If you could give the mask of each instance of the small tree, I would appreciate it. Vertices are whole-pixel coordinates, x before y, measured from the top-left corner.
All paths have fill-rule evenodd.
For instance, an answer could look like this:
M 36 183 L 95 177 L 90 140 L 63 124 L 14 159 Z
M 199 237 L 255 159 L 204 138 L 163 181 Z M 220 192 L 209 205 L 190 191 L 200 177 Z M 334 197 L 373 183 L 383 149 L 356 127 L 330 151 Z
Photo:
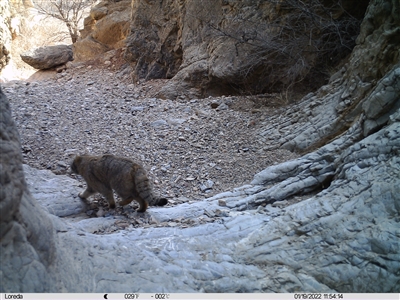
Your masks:
M 73 43 L 77 41 L 80 35 L 79 32 L 79 25 L 87 9 L 97 2 L 97 0 L 35 0 L 35 6 L 39 13 L 48 16 L 58 19 L 65 23 L 67 27 Z

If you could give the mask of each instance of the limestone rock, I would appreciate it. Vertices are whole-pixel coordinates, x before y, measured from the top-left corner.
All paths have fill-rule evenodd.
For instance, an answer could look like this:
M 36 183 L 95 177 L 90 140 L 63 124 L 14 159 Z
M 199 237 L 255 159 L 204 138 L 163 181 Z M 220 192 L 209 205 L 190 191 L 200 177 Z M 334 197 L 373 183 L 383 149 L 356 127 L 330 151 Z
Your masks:
M 93 218 L 73 217 L 83 210 L 75 196 L 79 189 L 73 180 L 65 176 L 58 176 L 46 170 L 35 170 L 25 166 L 27 186 L 24 179 L 18 134 L 13 123 L 5 97 L 1 94 L 1 124 L 2 150 L 0 179 L 3 187 L 0 207 L 2 215 L 1 231 L 0 276 L 4 292 L 119 292 L 131 289 L 140 292 L 153 292 L 160 289 L 172 292 L 335 292 L 396 292 L 400 276 L 398 213 L 400 206 L 399 152 L 400 148 L 400 109 L 393 113 L 385 127 L 361 140 L 351 139 L 362 131 L 362 123 L 357 123 L 340 138 L 325 146 L 296 160 L 274 166 L 256 175 L 252 183 L 198 202 L 181 204 L 171 207 L 149 209 L 152 224 L 133 228 L 130 224 L 133 214 L 126 218 L 101 215 Z M 291 203 L 291 194 L 313 191 L 315 187 L 323 190 L 297 203 Z M 285 198 L 286 207 L 261 209 L 260 204 Z M 226 205 L 221 212 L 221 203 Z M 99 266 L 108 272 L 99 271 Z M 36 196 L 40 204 L 32 196 Z
M 26 21 L 26 17 L 29 13 L 26 12 L 33 7 L 33 3 L 30 1 L 16 0 L 11 1 L 1 1 L 0 4 L 0 73 L 3 71 L 7 64 L 9 64 L 13 55 L 14 50 L 12 46 L 12 42 L 17 36 L 21 34 L 21 28 L 22 24 Z
M 66 63 L 73 60 L 73 54 L 71 45 L 58 45 L 54 46 L 49 46 L 37 48 L 28 51 L 21 54 L 21 59 L 28 64 L 37 69 L 47 69 L 55 67 Z
M 106 52 L 110 50 L 110 47 L 99 42 L 95 40 L 92 36 L 89 36 L 84 39 L 79 40 L 74 44 L 73 49 L 75 61 L 83 61 L 91 59 Z
M 81 39 L 74 43 L 74 57 L 75 61 L 83 61 L 92 59 L 110 50 L 122 48 L 129 31 L 129 23 L 131 11 L 131 0 L 115 1 L 111 1 L 105 0 L 93 7 L 90 13 L 90 16 L 85 19 L 84 24 L 84 28 L 81 32 Z
M 331 77 L 330 83 L 319 89 L 318 93 L 306 95 L 301 105 L 305 108 L 303 112 L 288 111 L 285 117 L 281 117 L 274 129 L 264 128 L 260 135 L 267 137 L 275 136 L 277 140 L 275 146 L 284 148 L 293 151 L 311 151 L 340 135 L 357 122 L 363 122 L 363 131 L 358 133 L 360 138 L 364 137 L 380 128 L 387 123 L 389 116 L 397 110 L 400 104 L 398 97 L 400 92 L 399 81 L 399 60 L 398 49 L 400 45 L 399 40 L 391 38 L 398 35 L 400 28 L 400 15 L 391 11 L 397 10 L 396 6 L 384 1 L 372 1 L 361 27 L 361 31 L 357 40 L 357 44 L 352 53 L 347 64 L 338 72 Z M 287 135 L 282 135 L 281 132 L 291 132 Z M 360 57 L 367 57 L 361 61 Z M 379 26 L 373 26 L 379 22 Z
M 11 19 L 10 7 L 9 2 L 3 0 L 0 4 L 0 73 L 10 60 L 11 42 L 12 36 L 10 31 L 9 26 Z
M 126 37 L 128 33 L 129 29 L 129 25 L 130 11 L 128 8 L 123 11 L 116 11 L 109 13 L 104 17 L 96 23 L 95 29 L 92 34 L 93 38 L 101 43 L 109 46 L 115 48 L 119 48 L 123 46 L 122 42 Z
M 397 213 L 400 201 L 398 167 L 400 162 L 397 154 L 400 150 L 400 128 L 399 111 L 392 118 L 391 124 L 378 132 L 352 145 L 337 158 L 334 165 L 337 175 L 328 188 L 308 199 L 281 209 L 270 207 L 266 210 L 254 209 L 258 205 L 255 199 L 262 201 L 271 183 L 299 182 L 297 175 L 308 171 L 313 172 L 313 167 L 295 168 L 303 165 L 305 158 L 298 159 L 289 164 L 278 165 L 282 172 L 275 171 L 272 176 L 265 172 L 256 176 L 253 184 L 237 188 L 233 191 L 217 195 L 204 201 L 163 208 L 152 208 L 149 212 L 156 221 L 154 227 L 129 229 L 128 220 L 105 217 L 69 221 L 67 226 L 59 222 L 55 222 L 59 245 L 58 252 L 63 258 L 57 265 L 66 265 L 70 260 L 82 259 L 81 284 L 65 277 L 63 283 L 69 291 L 79 291 L 83 287 L 94 292 L 119 292 L 126 289 L 134 270 L 142 270 L 140 279 L 129 282 L 139 292 L 151 292 L 161 287 L 174 292 L 190 291 L 215 292 L 324 292 L 393 292 L 399 279 L 398 268 L 400 262 L 397 252 L 399 246 Z M 70 179 L 43 171 L 28 171 L 27 181 L 36 180 L 37 196 L 43 195 L 49 181 L 58 186 L 71 186 Z M 90 276 L 100 262 L 108 271 L 107 276 L 100 276 L 99 283 L 94 283 Z M 120 223 L 122 234 L 97 235 L 89 234 L 100 231 Z M 183 225 L 183 220 L 198 220 L 208 215 L 208 223 L 191 226 Z M 333 147 L 326 147 L 317 153 L 310 154 L 309 159 L 326 156 Z M 220 214 L 221 202 L 225 202 L 230 210 Z M 346 137 L 336 143 L 346 147 Z M 364 264 L 371 264 L 371 268 L 366 269 Z M 347 285 L 341 285 L 345 278 Z M 363 156 L 363 164 L 358 160 Z M 66 196 L 64 201 L 71 202 Z M 381 268 L 386 270 L 383 276 Z
M 98 5 L 91 9 L 90 14 L 91 19 L 92 19 L 96 21 L 101 19 L 106 16 L 108 12 L 108 8 L 105 6 L 98 6 Z
M 159 6 L 156 2 L 147 3 L 144 1 L 135 1 L 133 6 L 132 17 L 131 32 L 127 39 L 127 50 L 125 54 L 126 59 L 131 62 L 134 80 L 157 78 L 171 78 L 177 73 L 182 61 L 183 56 L 182 47 L 182 13 L 185 3 L 173 0 L 163 1 Z
M 20 150 L 19 135 L 12 119 L 8 101 L 0 89 L 0 108 L 1 115 L 0 119 L 1 141 L 0 145 L 2 154 L 0 157 L 1 167 L 0 171 L 1 191 L 0 203 L 1 223 L 0 239 L 2 250 L 0 254 L 1 267 L 0 278 L 3 292 L 23 292 L 27 291 L 44 292 L 52 290 L 51 286 L 58 280 L 46 271 L 54 261 L 55 247 L 53 225 L 49 217 L 32 197 L 27 188 L 22 167 L 22 156 Z M 12 269 L 23 272 L 11 272 Z
M 24 164 L 24 172 L 26 175 L 28 188 L 31 192 L 32 195 L 49 213 L 59 217 L 64 217 L 81 213 L 85 211 L 87 207 L 85 203 L 77 196 L 82 189 L 83 188 L 77 186 L 77 182 L 66 176 L 62 176 L 54 177 L 54 175 L 51 171 L 45 170 L 39 171 Z M 35 188 L 36 186 L 40 186 L 40 188 Z
M 67 28 L 62 21 L 54 18 L 47 18 L 43 15 L 38 13 L 38 10 L 34 8 L 34 4 L 32 0 L 12 0 L 10 1 L 1 1 L 0 7 L 4 4 L 9 5 L 11 15 L 8 15 L 4 12 L 0 12 L 0 19 L 4 16 L 8 21 L 7 25 L 12 38 L 9 43 L 3 44 L 8 50 L 8 56 L 10 59 L 6 67 L 1 72 L 1 77 L 0 81 L 7 82 L 13 80 L 25 80 L 37 70 L 31 66 L 27 64 L 21 59 L 20 54 L 28 50 L 47 45 L 54 45 L 54 43 L 70 44 L 70 39 Z M 0 43 L 0 48 L 2 47 Z
M 231 94 L 243 87 L 256 93 L 264 90 L 273 91 L 276 87 L 289 86 L 301 78 L 307 78 L 308 84 L 316 83 L 321 76 L 314 73 L 314 66 L 323 61 L 329 64 L 324 55 L 319 54 L 326 43 L 320 35 L 322 31 L 332 27 L 321 24 L 321 28 L 313 31 L 309 26 L 316 23 L 304 15 L 304 11 L 308 11 L 319 20 L 333 21 L 329 14 L 324 16 L 318 15 L 317 8 L 314 12 L 310 3 L 285 1 L 279 4 L 269 1 L 227 1 L 217 2 L 209 0 L 203 2 L 170 0 L 160 3 L 152 1 L 141 0 L 133 2 L 131 28 L 127 41 L 126 59 L 131 62 L 133 80 L 159 78 L 174 78 L 160 92 L 159 97 L 170 99 L 174 99 L 192 89 L 197 93 L 193 97 L 206 97 L 210 95 Z M 347 12 L 357 16 L 361 21 L 362 13 L 366 8 L 366 3 L 360 4 L 348 0 L 343 4 Z M 355 17 L 348 19 L 343 9 L 338 7 L 335 13 L 335 22 L 359 28 Z M 345 41 L 354 46 L 354 34 Z M 337 49 L 340 54 L 349 53 L 349 49 Z M 296 37 L 289 38 L 291 32 L 296 32 Z M 343 44 L 338 41 L 333 46 Z M 302 25 L 298 27 L 299 19 Z M 311 38 L 309 32 L 314 32 Z M 288 38 L 281 38 L 287 34 Z

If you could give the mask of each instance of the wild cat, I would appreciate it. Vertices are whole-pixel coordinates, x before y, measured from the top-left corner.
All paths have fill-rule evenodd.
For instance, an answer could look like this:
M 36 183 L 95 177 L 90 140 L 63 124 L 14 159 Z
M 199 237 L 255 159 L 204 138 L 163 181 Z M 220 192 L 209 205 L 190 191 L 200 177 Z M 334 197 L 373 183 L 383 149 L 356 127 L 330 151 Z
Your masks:
M 119 157 L 111 155 L 95 156 L 84 155 L 80 156 L 78 154 L 74 159 L 71 165 L 72 172 L 81 175 L 87 183 L 87 189 L 78 195 L 80 198 L 85 199 L 97 192 L 102 194 L 106 199 L 110 208 L 115 208 L 115 201 L 113 195 L 113 189 L 122 200 L 118 203 L 122 206 L 130 203 L 131 201 L 136 200 L 140 206 L 137 212 L 146 212 L 148 205 L 157 206 L 165 206 L 168 202 L 167 198 L 157 197 L 153 194 L 150 182 L 143 167 L 129 158 Z

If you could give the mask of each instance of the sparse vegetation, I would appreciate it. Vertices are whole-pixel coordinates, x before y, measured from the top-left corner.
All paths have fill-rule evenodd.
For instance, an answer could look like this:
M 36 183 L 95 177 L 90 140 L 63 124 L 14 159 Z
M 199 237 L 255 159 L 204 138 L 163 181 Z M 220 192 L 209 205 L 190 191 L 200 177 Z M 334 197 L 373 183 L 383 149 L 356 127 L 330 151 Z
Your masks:
M 83 19 L 84 15 L 88 10 L 91 6 L 97 2 L 97 0 L 35 0 L 34 3 L 39 13 L 59 20 L 65 23 L 67 27 L 73 43 L 77 41 L 80 35 L 79 32 L 79 27 Z
M 355 40 L 358 34 L 362 16 L 355 16 L 346 10 L 342 5 L 342 1 L 334 1 L 310 0 L 306 1 L 290 0 L 268 0 L 263 4 L 271 6 L 271 14 L 255 18 L 247 16 L 245 10 L 232 20 L 223 20 L 219 23 L 207 22 L 216 34 L 234 43 L 235 51 L 247 51 L 245 65 L 242 69 L 239 77 L 233 78 L 231 84 L 242 90 L 255 93 L 266 92 L 279 92 L 297 89 L 302 85 L 307 85 L 308 89 L 318 87 L 328 79 L 329 71 L 351 52 L 355 44 Z M 254 22 L 262 18 L 265 22 Z M 365 2 L 364 12 L 369 1 Z

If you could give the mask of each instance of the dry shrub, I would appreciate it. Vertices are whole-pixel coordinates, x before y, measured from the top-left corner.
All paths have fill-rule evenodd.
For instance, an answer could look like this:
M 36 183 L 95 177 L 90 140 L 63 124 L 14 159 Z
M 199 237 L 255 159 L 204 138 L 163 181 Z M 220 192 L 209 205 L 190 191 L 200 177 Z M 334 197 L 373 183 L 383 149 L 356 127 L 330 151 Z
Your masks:
M 266 0 L 263 4 L 268 5 L 269 15 L 259 9 L 257 18 L 247 16 L 245 13 L 240 13 L 233 19 L 222 25 L 209 22 L 208 26 L 214 30 L 214 34 L 234 41 L 235 49 L 246 49 L 246 61 L 238 76 L 232 79 L 230 84 L 238 90 L 247 93 L 257 93 L 291 91 L 305 92 L 319 87 L 327 80 L 331 70 L 353 50 L 363 16 L 363 12 L 351 13 L 344 8 L 342 1 L 314 0 Z M 365 10 L 369 1 L 362 1 L 361 10 Z M 343 1 L 349 5 L 350 1 Z

